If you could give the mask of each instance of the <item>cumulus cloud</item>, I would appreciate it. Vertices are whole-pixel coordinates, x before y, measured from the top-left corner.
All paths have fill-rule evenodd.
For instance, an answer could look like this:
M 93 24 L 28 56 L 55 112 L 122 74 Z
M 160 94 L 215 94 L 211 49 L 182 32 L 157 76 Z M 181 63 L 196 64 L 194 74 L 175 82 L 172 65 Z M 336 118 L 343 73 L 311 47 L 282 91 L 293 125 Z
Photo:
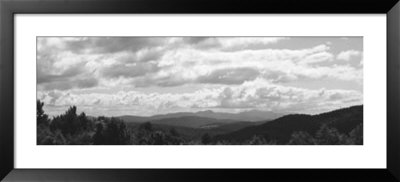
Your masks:
M 352 104 L 362 102 L 362 94 L 356 91 L 340 90 L 327 90 L 322 88 L 316 90 L 308 89 L 304 89 L 293 87 L 282 86 L 270 83 L 262 79 L 258 79 L 250 82 L 246 82 L 242 85 L 237 87 L 227 87 L 220 95 L 221 101 L 220 107 L 227 108 L 267 108 L 271 110 L 299 111 L 293 108 L 298 108 L 301 104 L 300 110 L 304 110 L 305 108 L 310 109 L 326 108 L 332 105 L 341 105 L 344 101 L 352 100 Z
M 357 57 L 362 55 L 363 54 L 359 51 L 353 50 L 347 50 L 349 51 L 344 51 L 340 52 L 337 56 L 337 59 L 341 60 L 350 61 L 352 57 Z
M 153 92 L 149 93 L 134 91 L 120 91 L 116 93 L 91 93 L 75 94 L 68 91 L 61 91 L 39 92 L 37 97 L 48 104 L 58 106 L 65 106 L 74 105 L 86 107 L 91 106 L 95 108 L 107 108 L 111 106 L 121 108 L 131 108 L 132 114 L 139 114 L 145 110 L 149 115 L 154 114 L 158 111 L 169 112 L 186 110 L 187 108 L 206 109 L 214 108 L 225 109 L 243 109 L 241 110 L 256 109 L 292 112 L 303 112 L 312 109 L 318 110 L 325 109 L 329 109 L 346 105 L 358 104 L 362 103 L 362 93 L 356 91 L 346 90 L 335 90 L 319 89 L 315 90 L 309 89 L 303 89 L 292 87 L 282 86 L 271 83 L 263 79 L 259 79 L 252 81 L 247 81 L 240 85 L 236 86 L 226 86 L 218 88 L 204 88 L 194 92 L 180 93 L 161 93 Z M 141 108 L 139 113 L 137 108 Z M 94 108 L 92 112 L 96 112 Z
M 315 80 L 334 80 L 338 83 L 343 82 L 362 85 L 362 61 L 356 65 L 348 61 L 362 54 L 362 50 L 340 50 L 337 55 L 332 52 L 332 48 L 339 49 L 334 40 L 307 45 L 296 48 L 290 46 L 272 47 L 284 42 L 290 43 L 295 38 L 275 37 L 39 37 L 37 41 L 37 70 L 38 98 L 43 100 L 52 107 L 53 111 L 71 105 L 78 105 L 95 114 L 102 113 L 122 114 L 126 112 L 131 114 L 140 113 L 154 114 L 184 110 L 185 111 L 208 109 L 231 111 L 251 109 L 274 110 L 297 112 L 315 112 L 326 109 L 334 109 L 341 106 L 362 103 L 362 90 L 347 90 L 338 85 L 336 89 L 324 89 L 324 84 L 318 89 L 299 86 L 290 88 L 290 83 L 311 83 Z M 189 89 L 190 85 L 199 89 Z
M 155 72 L 151 79 L 147 79 L 146 84 L 138 84 L 138 86 L 149 86 L 153 83 L 160 86 L 174 86 L 187 83 L 233 84 L 238 84 L 261 77 L 269 79 L 274 82 L 281 82 L 296 81 L 297 79 L 306 78 L 318 79 L 325 78 L 332 78 L 344 80 L 360 80 L 362 75 L 350 65 L 316 66 L 315 63 L 332 62 L 334 57 L 331 53 L 327 52 L 330 48 L 325 45 L 321 45 L 310 48 L 299 50 L 290 50 L 286 49 L 280 50 L 271 49 L 253 50 L 243 50 L 232 52 L 207 51 L 194 49 L 182 49 L 170 51 L 166 51 L 164 55 L 158 62 L 159 72 Z M 142 82 L 144 79 L 138 79 L 137 82 Z M 161 82 L 167 84 L 158 84 Z

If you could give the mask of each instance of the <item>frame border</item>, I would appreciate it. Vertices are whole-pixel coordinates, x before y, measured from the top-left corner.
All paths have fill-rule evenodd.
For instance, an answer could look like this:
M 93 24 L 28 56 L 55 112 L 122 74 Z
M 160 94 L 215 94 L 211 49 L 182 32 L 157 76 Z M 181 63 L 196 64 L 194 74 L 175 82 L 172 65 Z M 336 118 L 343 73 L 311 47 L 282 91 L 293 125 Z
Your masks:
M 268 180 L 280 181 L 400 181 L 400 114 L 399 110 L 400 100 L 399 96 L 400 86 L 399 82 L 400 74 L 400 23 L 400 5 L 399 0 L 389 0 L 382 2 L 375 0 L 306 0 L 301 2 L 290 0 L 248 0 L 244 2 L 237 0 L 221 0 L 217 1 L 207 0 L 157 0 L 65 0 L 0 0 L 0 129 L 0 180 L 11 181 L 104 181 L 159 181 L 168 179 L 172 181 L 217 181 L 229 179 L 252 181 Z M 199 14 L 222 13 L 228 14 L 233 13 L 245 14 L 286 13 L 312 13 L 316 14 L 323 13 L 379 13 L 387 15 L 387 169 L 228 169 L 98 169 L 14 169 L 14 162 L 14 31 L 14 14 L 37 14 L 35 13 L 48 14 L 46 13 L 80 14 L 95 13 L 99 14 L 112 13 L 120 14 L 125 13 L 159 13 Z

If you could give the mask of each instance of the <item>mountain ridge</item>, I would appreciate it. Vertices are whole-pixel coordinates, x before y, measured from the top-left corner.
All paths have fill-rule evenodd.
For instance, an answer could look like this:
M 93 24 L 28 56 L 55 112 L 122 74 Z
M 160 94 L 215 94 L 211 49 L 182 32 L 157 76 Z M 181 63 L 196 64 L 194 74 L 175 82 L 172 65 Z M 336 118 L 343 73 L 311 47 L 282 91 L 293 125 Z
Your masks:
M 176 118 L 192 116 L 222 120 L 243 121 L 249 121 L 251 122 L 267 120 L 272 120 L 288 114 L 286 113 L 281 113 L 269 111 L 253 110 L 245 111 L 237 113 L 216 112 L 209 110 L 193 112 L 180 112 L 174 113 L 164 114 L 149 116 L 144 116 L 126 115 L 116 117 L 122 119 L 127 122 L 144 122 L 169 118 Z
M 220 135 L 215 137 L 216 140 L 222 140 L 243 141 L 249 139 L 255 135 L 259 135 L 269 139 L 276 140 L 279 144 L 283 144 L 288 142 L 292 133 L 298 131 L 303 131 L 307 132 L 312 135 L 324 124 L 327 124 L 333 127 L 338 129 L 339 132 L 343 133 L 347 133 L 357 126 L 363 123 L 363 105 L 358 105 L 340 109 L 314 115 L 300 114 L 290 114 L 268 122 L 255 126 L 250 126 L 240 129 L 236 131 Z

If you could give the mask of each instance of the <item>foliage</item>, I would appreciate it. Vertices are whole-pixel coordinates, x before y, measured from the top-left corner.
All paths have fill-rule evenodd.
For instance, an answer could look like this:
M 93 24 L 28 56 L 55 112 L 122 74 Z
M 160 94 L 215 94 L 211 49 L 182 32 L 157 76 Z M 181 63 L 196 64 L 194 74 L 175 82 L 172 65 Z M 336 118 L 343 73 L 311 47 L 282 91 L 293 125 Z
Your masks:
M 320 130 L 322 125 L 326 125 L 330 128 L 325 128 L 325 133 L 321 134 L 327 137 L 332 131 L 330 141 L 325 140 L 325 144 L 339 144 L 346 143 L 344 140 L 345 135 L 341 136 L 334 136 L 339 133 L 348 135 L 356 126 L 363 123 L 363 105 L 359 106 L 353 106 L 315 115 L 297 114 L 289 114 L 269 122 L 265 122 L 259 125 L 246 127 L 232 132 L 219 134 L 216 138 L 219 140 L 225 140 L 238 143 L 251 139 L 254 135 L 269 136 L 266 138 L 276 140 L 279 145 L 288 144 L 293 133 L 301 131 L 307 132 L 315 138 L 316 133 Z M 340 139 L 336 138 L 334 137 L 340 137 Z
M 306 132 L 302 131 L 294 132 L 292 135 L 290 140 L 288 144 L 291 145 L 362 145 L 363 143 L 363 139 L 362 124 L 361 124 L 356 127 L 348 134 L 340 133 L 337 129 L 330 126 L 326 124 L 323 124 L 317 132 L 316 131 L 315 137 Z
M 318 132 L 317 130 L 316 137 L 317 143 L 320 145 L 337 145 L 346 144 L 346 135 L 345 135 L 341 133 L 335 128 L 328 126 L 330 125 L 325 124 L 323 125 L 322 125 Z
M 291 136 L 291 138 L 288 144 L 291 145 L 313 145 L 317 144 L 317 143 L 316 139 L 307 132 L 301 131 L 297 131 L 299 132 L 294 132 Z
M 133 131 L 134 135 L 133 140 L 133 144 L 142 145 L 178 145 L 183 144 L 183 140 L 180 136 L 180 135 L 175 129 L 171 129 L 167 131 L 159 130 L 154 129 L 152 124 L 148 122 L 147 122 L 140 125 L 137 130 Z
M 356 127 L 351 131 L 350 130 L 348 141 L 347 139 L 347 144 L 354 145 L 363 145 L 363 124 L 360 124 Z
M 250 140 L 245 142 L 244 144 L 255 145 L 276 145 L 276 141 L 274 140 L 267 140 L 266 138 L 259 135 L 254 135 Z
M 37 144 L 42 145 L 87 145 L 91 144 L 104 145 L 118 145 L 131 144 L 130 139 L 130 133 L 127 129 L 125 123 L 115 118 L 111 118 L 101 117 L 93 119 L 89 119 L 83 112 L 78 115 L 76 106 L 72 106 L 63 114 L 53 117 L 53 119 L 48 119 L 48 115 L 44 114 L 43 103 L 37 100 Z
M 211 143 L 211 138 L 207 132 L 206 134 L 204 134 L 201 138 L 201 143 L 206 145 Z
M 277 119 L 278 122 L 261 125 L 263 127 L 253 126 L 247 127 L 246 132 L 233 132 L 233 134 L 246 134 L 242 136 L 247 136 L 251 133 L 247 131 L 256 131 L 244 140 L 238 140 L 234 137 L 228 138 L 219 137 L 209 129 L 188 130 L 188 131 L 199 132 L 194 135 L 190 136 L 181 129 L 175 126 L 171 127 L 167 127 L 160 125 L 147 122 L 139 124 L 128 124 L 118 118 L 101 116 L 99 117 L 89 117 L 83 112 L 77 115 L 77 107 L 73 106 L 69 107 L 66 112 L 50 119 L 44 110 L 44 103 L 38 100 L 37 103 L 37 144 L 40 145 L 275 145 L 279 144 L 298 145 L 363 145 L 363 126 L 357 118 L 348 113 L 350 111 L 359 115 L 359 108 L 342 110 L 320 115 L 313 117 L 305 115 L 293 115 Z M 337 115 L 353 122 L 351 125 L 333 117 Z M 281 127 L 282 124 L 292 127 L 289 130 Z M 311 118 L 321 119 L 325 122 L 319 122 Z M 298 123 L 306 124 L 306 128 Z M 312 126 L 313 130 L 310 130 L 308 126 Z M 353 124 L 359 122 L 358 126 Z M 281 140 L 286 137 L 288 140 Z M 298 122 L 292 122 L 297 119 Z
M 48 125 L 49 123 L 48 115 L 44 113 L 43 107 L 44 105 L 44 103 L 39 100 L 37 100 L 37 125 Z
M 99 145 L 124 145 L 132 143 L 130 142 L 131 138 L 130 133 L 127 128 L 124 122 L 116 118 L 108 118 L 102 117 L 98 119 L 104 119 L 100 121 L 103 123 L 98 123 L 96 126 L 96 132 L 93 137 L 94 143 L 94 144 Z M 105 125 L 105 127 L 102 126 Z

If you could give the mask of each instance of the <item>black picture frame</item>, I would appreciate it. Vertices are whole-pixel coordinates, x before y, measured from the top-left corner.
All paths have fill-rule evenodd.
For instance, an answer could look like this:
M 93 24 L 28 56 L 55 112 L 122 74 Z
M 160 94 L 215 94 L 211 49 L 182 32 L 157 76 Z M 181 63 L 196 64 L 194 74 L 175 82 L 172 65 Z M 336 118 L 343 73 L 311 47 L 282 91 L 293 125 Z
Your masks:
M 396 0 L 388 0 L 384 1 L 372 0 L 306 0 L 302 1 L 284 0 L 249 0 L 245 1 L 235 0 L 145 0 L 51 0 L 0 0 L 0 88 L 0 179 L 7 181 L 164 181 L 168 180 L 175 181 L 222 181 L 230 180 L 253 181 L 394 181 L 400 181 L 400 131 L 399 92 L 400 64 L 399 60 L 400 40 L 399 31 L 400 3 Z M 193 14 L 224 13 L 255 13 L 259 14 L 272 13 L 312 13 L 317 15 L 321 13 L 378 13 L 387 15 L 387 169 L 381 169 L 103 169 L 99 170 L 91 169 L 14 169 L 14 50 L 14 14 L 30 14 L 34 13 L 66 13 L 70 14 L 103 13 L 185 13 Z

